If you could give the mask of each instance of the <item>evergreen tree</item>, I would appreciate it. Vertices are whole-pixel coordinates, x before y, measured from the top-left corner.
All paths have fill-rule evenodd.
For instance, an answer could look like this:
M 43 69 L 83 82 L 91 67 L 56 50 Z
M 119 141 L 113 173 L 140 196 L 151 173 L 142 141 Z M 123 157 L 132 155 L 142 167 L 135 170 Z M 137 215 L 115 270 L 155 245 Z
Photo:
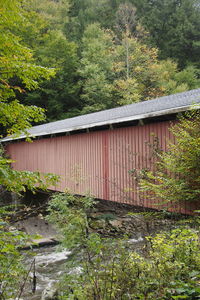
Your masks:
M 137 14 L 138 18 L 150 33 L 150 42 L 160 49 L 160 58 L 164 59 L 169 58 L 176 59 L 182 68 L 191 63 L 199 67 L 200 67 L 199 61 L 200 45 L 200 6 L 198 0 L 157 0 L 153 1 L 149 0 L 129 0 L 137 7 Z
M 71 3 L 69 16 L 70 18 L 70 22 L 66 29 L 67 35 L 69 35 L 72 39 L 76 41 L 80 41 L 83 36 L 84 31 L 86 30 L 87 26 L 91 24 L 98 23 L 104 28 L 108 29 L 112 29 L 115 24 L 115 14 L 121 1 L 121 0 L 82 0 L 71 0 L 70 5 Z

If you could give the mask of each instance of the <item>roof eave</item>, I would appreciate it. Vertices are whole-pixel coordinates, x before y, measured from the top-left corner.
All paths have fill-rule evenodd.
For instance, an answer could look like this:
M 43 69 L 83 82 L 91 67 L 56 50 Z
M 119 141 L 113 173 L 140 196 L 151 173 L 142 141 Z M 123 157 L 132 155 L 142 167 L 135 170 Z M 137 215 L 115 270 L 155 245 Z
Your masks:
M 164 115 L 174 114 L 192 109 L 196 109 L 200 108 L 200 104 L 195 104 L 194 106 L 190 105 L 173 108 L 168 109 L 139 115 L 113 119 L 110 120 L 105 122 L 105 121 L 94 123 L 89 124 L 75 127 L 67 128 L 60 130 L 56 130 L 48 132 L 41 132 L 32 136 L 31 134 L 27 137 L 34 138 L 48 135 L 57 134 L 71 132 L 81 130 L 88 129 L 96 127 L 100 127 L 105 125 L 109 125 L 122 123 L 130 121 L 140 120 L 150 118 L 156 117 Z M 0 140 L 1 143 L 17 140 L 24 139 L 28 136 L 24 135 L 21 135 L 21 136 L 13 138 L 11 137 L 7 137 Z

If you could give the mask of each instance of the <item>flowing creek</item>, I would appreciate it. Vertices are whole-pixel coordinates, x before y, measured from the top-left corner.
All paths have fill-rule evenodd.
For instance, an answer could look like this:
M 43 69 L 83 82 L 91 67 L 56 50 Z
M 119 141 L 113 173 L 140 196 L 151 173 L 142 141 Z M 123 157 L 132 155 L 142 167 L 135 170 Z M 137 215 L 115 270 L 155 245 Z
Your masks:
M 50 297 L 51 292 L 55 291 L 57 284 L 60 280 L 65 272 L 80 272 L 80 270 L 71 269 L 70 264 L 66 267 L 66 262 L 72 262 L 72 252 L 65 250 L 61 250 L 60 245 L 48 246 L 35 248 L 31 250 L 23 251 L 24 261 L 28 272 L 30 270 L 31 264 L 33 266 L 26 283 L 23 292 L 20 296 L 20 300 L 39 300 L 54 299 Z M 115 219 L 107 221 L 98 217 L 102 215 L 108 214 L 109 209 L 102 212 L 94 213 L 90 216 L 92 221 L 90 225 L 93 230 L 100 230 L 102 235 L 107 234 L 111 236 L 114 234 L 113 239 L 117 238 L 117 236 L 123 236 L 124 233 L 128 233 L 132 237 L 128 242 L 130 248 L 139 251 L 141 251 L 145 243 L 144 236 L 170 228 L 175 224 L 173 220 L 167 219 L 164 220 L 152 218 L 150 221 L 142 215 L 127 215 L 127 211 L 120 211 L 119 216 L 115 214 Z M 47 240 L 57 236 L 57 232 L 46 221 L 40 214 L 38 215 L 24 219 L 17 224 L 19 230 L 23 230 L 30 235 L 35 235 L 36 234 Z M 36 284 L 34 285 L 33 277 L 34 273 L 34 265 L 35 267 Z M 36 288 L 34 294 L 32 290 L 35 285 Z M 45 297 L 44 294 L 49 294 L 49 297 Z M 77 259 L 79 260 L 78 256 L 82 253 L 77 254 Z M 73 261 L 76 255 L 73 255 Z M 18 300 L 19 296 L 16 299 Z
M 59 251 L 57 246 L 52 246 L 50 247 L 44 247 L 31 250 L 31 254 L 24 253 L 25 259 L 25 263 L 28 271 L 35 258 L 35 264 L 36 286 L 36 290 L 34 294 L 32 292 L 32 281 L 34 280 L 29 280 L 26 284 L 25 290 L 23 294 L 19 299 L 28 300 L 40 300 L 42 295 L 45 290 L 49 290 L 54 289 L 55 284 L 59 281 L 63 273 L 65 268 L 65 264 L 71 252 L 65 250 Z M 32 279 L 33 277 L 33 268 L 30 273 Z
M 54 290 L 55 285 L 59 282 L 65 270 L 65 262 L 70 259 L 70 251 L 63 250 L 61 251 L 58 246 L 51 246 L 47 247 L 36 248 L 30 251 L 24 252 L 25 262 L 28 271 L 35 258 L 35 265 L 36 285 L 36 289 L 35 293 L 32 293 L 33 282 L 32 277 L 33 279 L 33 268 L 30 274 L 31 279 L 27 280 L 25 287 L 24 292 L 19 299 L 28 300 L 35 300 L 48 299 L 44 297 L 45 292 L 49 292 Z M 135 239 L 131 239 L 128 241 L 131 246 L 136 249 L 142 247 L 144 242 L 143 238 L 141 237 Z

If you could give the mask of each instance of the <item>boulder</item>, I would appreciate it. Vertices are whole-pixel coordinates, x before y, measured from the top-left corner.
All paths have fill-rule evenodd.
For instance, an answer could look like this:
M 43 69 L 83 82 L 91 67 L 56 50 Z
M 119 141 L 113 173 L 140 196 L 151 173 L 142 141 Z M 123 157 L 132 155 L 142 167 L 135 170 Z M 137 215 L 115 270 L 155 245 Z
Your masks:
M 117 219 L 115 220 L 110 220 L 109 223 L 112 227 L 117 228 L 121 228 L 123 226 L 122 221 L 123 220 Z

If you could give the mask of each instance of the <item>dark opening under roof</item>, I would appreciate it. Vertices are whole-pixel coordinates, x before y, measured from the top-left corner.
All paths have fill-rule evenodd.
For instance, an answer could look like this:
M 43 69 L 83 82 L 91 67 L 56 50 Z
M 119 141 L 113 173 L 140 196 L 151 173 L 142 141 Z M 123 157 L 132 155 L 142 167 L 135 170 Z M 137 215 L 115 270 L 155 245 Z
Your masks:
M 115 108 L 98 112 L 92 113 L 71 118 L 53 122 L 37 126 L 35 126 L 28 130 L 29 134 L 34 137 L 44 136 L 54 134 L 69 132 L 85 129 L 93 128 L 111 124 L 117 124 L 121 123 L 135 120 L 139 120 L 159 116 L 176 113 L 190 109 L 191 106 L 197 104 L 196 108 L 200 102 L 200 88 L 194 90 L 158 98 Z M 9 136 L 1 140 L 3 142 L 14 140 L 22 139 L 26 137 L 23 133 L 21 136 L 15 137 Z

